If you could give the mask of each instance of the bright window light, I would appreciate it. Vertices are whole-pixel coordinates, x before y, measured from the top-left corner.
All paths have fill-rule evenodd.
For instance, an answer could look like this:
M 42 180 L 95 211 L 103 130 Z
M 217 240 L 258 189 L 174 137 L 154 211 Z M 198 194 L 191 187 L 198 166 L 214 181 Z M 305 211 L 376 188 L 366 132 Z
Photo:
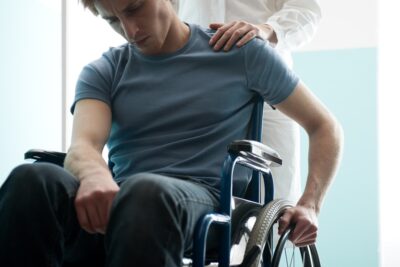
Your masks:
M 112 46 L 117 46 L 125 42 L 123 38 L 113 31 L 109 25 L 101 17 L 97 17 L 92 14 L 90 10 L 86 9 L 76 1 L 67 1 L 67 34 L 66 38 L 67 42 L 66 47 L 66 67 L 67 77 L 66 81 L 67 95 L 66 104 L 67 102 L 66 135 L 66 147 L 68 148 L 70 144 L 72 125 L 72 116 L 69 111 L 69 108 L 73 102 L 76 82 L 83 67 L 92 61 L 98 58 Z

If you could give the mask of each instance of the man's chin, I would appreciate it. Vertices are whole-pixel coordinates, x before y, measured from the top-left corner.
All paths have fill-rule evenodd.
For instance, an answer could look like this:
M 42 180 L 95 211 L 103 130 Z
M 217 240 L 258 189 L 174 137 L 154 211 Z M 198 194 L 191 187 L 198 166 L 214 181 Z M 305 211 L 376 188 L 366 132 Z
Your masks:
M 156 45 L 148 43 L 145 44 L 140 46 L 136 43 L 135 45 L 142 54 L 149 55 L 153 55 L 162 54 L 162 51 L 160 47 Z
M 153 55 L 157 54 L 157 50 L 147 46 L 139 46 L 136 44 L 135 44 L 138 49 L 142 54 L 147 55 Z
M 148 42 L 150 38 L 148 35 L 147 37 L 145 37 L 137 41 L 135 41 L 135 43 L 137 46 L 138 47 L 142 47 L 146 46 L 146 45 Z

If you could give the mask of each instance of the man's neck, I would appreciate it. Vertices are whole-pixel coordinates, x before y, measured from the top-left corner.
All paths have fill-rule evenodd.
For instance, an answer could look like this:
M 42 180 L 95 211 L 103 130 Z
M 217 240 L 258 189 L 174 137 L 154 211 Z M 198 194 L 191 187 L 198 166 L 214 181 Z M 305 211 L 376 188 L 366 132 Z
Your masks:
M 189 26 L 181 21 L 176 17 L 171 23 L 171 26 L 166 38 L 164 48 L 162 53 L 171 53 L 175 52 L 185 46 L 186 44 L 189 40 L 190 34 L 190 30 Z

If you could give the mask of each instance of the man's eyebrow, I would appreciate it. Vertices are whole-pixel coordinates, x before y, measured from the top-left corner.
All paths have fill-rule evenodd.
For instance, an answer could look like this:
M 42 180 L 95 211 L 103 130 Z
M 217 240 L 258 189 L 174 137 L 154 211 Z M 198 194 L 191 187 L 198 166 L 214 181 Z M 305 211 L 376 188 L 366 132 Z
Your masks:
M 137 8 L 143 1 L 144 0 L 137 0 L 133 2 L 130 2 L 121 12 L 121 13 L 125 13 Z

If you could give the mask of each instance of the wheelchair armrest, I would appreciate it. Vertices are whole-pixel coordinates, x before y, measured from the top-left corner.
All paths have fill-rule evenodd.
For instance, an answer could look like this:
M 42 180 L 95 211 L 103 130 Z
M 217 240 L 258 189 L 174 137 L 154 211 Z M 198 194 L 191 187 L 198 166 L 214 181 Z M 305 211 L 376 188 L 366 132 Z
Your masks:
M 62 167 L 63 166 L 66 155 L 66 153 L 61 152 L 49 151 L 38 149 L 31 149 L 24 154 L 24 159 L 32 159 L 36 161 L 34 162 L 47 162 L 56 164 Z
M 242 159 L 240 163 L 247 166 L 252 167 L 257 167 L 263 169 L 271 167 L 282 166 L 282 159 L 276 151 L 269 147 L 259 142 L 250 140 L 236 140 L 231 143 L 228 147 L 228 152 L 237 155 Z

